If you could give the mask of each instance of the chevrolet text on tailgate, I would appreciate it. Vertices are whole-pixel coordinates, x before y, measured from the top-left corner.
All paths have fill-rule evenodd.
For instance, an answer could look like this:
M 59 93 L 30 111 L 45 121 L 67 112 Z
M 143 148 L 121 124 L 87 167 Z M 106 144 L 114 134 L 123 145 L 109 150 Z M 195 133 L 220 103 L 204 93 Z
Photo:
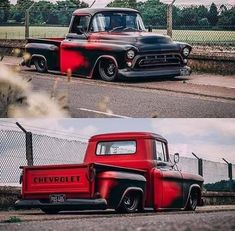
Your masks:
M 200 176 L 182 172 L 175 168 L 178 158 L 178 154 L 175 154 L 174 164 L 170 162 L 167 141 L 159 135 L 148 133 L 134 132 L 136 133 L 119 133 L 98 135 L 91 138 L 88 145 L 83 164 L 23 167 L 23 175 L 21 176 L 22 186 L 22 194 L 21 199 L 16 202 L 16 208 L 39 208 L 46 213 L 56 213 L 67 210 L 95 210 L 114 209 L 119 212 L 130 213 L 137 211 L 142 211 L 146 208 L 152 208 L 156 211 L 167 209 L 194 210 L 201 200 L 201 194 L 203 178 Z
M 101 9 L 87 8 L 77 10 L 73 13 L 69 30 L 69 32 L 65 38 L 43 39 L 29 39 L 26 48 L 26 52 L 30 54 L 30 58 L 23 61 L 22 64 L 28 66 L 35 65 L 37 71 L 41 72 L 54 71 L 62 73 L 71 73 L 74 75 L 92 78 L 98 76 L 106 81 L 113 81 L 117 80 L 119 76 L 128 77 L 151 77 L 158 76 L 173 77 L 183 75 L 190 75 L 191 70 L 187 65 L 187 59 L 191 51 L 192 47 L 185 43 L 173 42 L 170 37 L 152 33 L 146 32 L 142 18 L 139 12 L 133 9 L 117 8 L 107 8 Z

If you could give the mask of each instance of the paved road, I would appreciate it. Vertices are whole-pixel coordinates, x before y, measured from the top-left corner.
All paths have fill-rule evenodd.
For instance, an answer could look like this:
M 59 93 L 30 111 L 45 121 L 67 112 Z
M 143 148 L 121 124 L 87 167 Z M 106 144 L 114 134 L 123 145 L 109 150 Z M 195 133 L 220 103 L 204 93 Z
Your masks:
M 67 230 L 65 231 L 74 230 L 95 230 L 99 231 L 108 230 L 126 230 L 124 231 L 135 230 L 141 231 L 147 230 L 172 231 L 177 230 L 182 231 L 193 231 L 208 230 L 217 231 L 215 230 L 224 231 L 231 231 L 235 230 L 235 211 L 220 211 L 222 212 L 193 213 L 195 212 L 187 213 L 180 213 L 170 212 L 166 213 L 146 214 L 120 215 L 103 216 L 95 217 L 91 216 L 84 217 L 78 216 L 75 218 L 70 219 L 69 215 L 63 219 L 49 220 L 31 221 L 13 224 L 14 223 L 0 223 L 0 230 L 8 231 L 19 230 L 23 231 L 36 230 Z
M 235 77 L 228 77 L 205 75 L 194 75 L 189 78 L 178 77 L 173 81 L 152 79 L 147 81 L 143 79 L 139 80 L 125 81 L 114 83 L 108 83 L 98 80 L 93 80 L 78 78 L 72 78 L 71 84 L 67 84 L 65 76 L 53 74 L 40 74 L 32 69 L 23 68 L 20 74 L 31 79 L 35 90 L 44 90 L 48 92 L 52 91 L 55 79 L 57 79 L 57 93 L 60 92 L 64 93 L 69 92 L 69 98 L 72 117 L 136 117 L 146 118 L 153 117 L 183 118 L 198 117 L 208 118 L 213 117 L 235 117 Z

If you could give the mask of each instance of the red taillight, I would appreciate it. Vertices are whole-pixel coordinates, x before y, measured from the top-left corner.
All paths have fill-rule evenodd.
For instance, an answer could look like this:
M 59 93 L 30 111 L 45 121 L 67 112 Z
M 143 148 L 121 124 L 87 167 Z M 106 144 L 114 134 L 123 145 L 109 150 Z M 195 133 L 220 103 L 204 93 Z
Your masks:
M 92 182 L 95 180 L 96 172 L 96 171 L 93 165 L 90 165 L 88 171 L 88 179 L 91 183 Z

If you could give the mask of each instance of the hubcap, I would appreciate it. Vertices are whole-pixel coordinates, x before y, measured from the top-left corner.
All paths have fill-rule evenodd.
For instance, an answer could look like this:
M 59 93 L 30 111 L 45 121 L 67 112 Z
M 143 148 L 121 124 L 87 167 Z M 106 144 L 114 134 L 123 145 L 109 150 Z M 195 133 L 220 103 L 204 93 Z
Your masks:
M 42 58 L 39 62 L 39 66 L 42 68 L 46 67 L 45 66 L 45 62 Z
M 107 72 L 109 75 L 113 75 L 115 72 L 115 65 L 112 63 L 110 63 L 107 68 Z

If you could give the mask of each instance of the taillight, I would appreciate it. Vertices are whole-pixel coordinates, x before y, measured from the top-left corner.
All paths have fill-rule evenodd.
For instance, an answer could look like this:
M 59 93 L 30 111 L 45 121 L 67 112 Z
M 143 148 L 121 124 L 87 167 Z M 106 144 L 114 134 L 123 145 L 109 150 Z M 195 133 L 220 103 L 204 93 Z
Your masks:
M 91 183 L 92 182 L 95 180 L 96 172 L 96 171 L 93 165 L 90 165 L 88 171 L 88 179 Z

